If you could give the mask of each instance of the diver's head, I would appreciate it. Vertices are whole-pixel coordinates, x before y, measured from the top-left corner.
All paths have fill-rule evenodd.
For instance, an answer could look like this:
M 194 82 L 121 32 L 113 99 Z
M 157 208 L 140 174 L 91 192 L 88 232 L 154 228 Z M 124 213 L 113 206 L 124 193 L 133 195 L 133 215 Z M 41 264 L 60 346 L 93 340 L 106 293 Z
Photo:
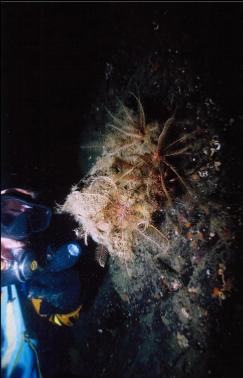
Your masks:
M 20 241 L 28 239 L 32 234 L 46 230 L 50 223 L 52 213 L 50 208 L 36 203 L 32 192 L 28 192 L 20 189 L 12 189 L 1 192 L 1 237 Z
M 1 285 L 5 285 L 21 281 L 29 280 L 38 265 L 35 258 L 35 253 L 28 247 L 30 237 L 34 234 L 47 229 L 50 223 L 51 217 L 51 209 L 45 206 L 40 205 L 35 202 L 35 197 L 34 193 L 23 189 L 13 188 L 15 189 L 8 189 L 1 192 L 1 278 Z
M 36 202 L 32 193 L 21 189 L 12 189 L 1 192 L 1 270 L 3 274 L 1 276 L 1 285 L 3 286 L 19 282 L 24 282 L 32 278 L 33 274 L 44 274 L 47 272 L 59 272 L 70 268 L 76 263 L 83 251 L 80 245 L 75 240 L 69 239 L 68 242 L 58 245 L 55 241 L 56 236 L 54 232 L 50 241 L 47 236 L 43 231 L 50 229 L 50 223 L 52 216 L 52 212 L 50 208 Z M 60 229 L 57 234 L 61 234 Z M 42 253 L 37 253 L 41 250 Z

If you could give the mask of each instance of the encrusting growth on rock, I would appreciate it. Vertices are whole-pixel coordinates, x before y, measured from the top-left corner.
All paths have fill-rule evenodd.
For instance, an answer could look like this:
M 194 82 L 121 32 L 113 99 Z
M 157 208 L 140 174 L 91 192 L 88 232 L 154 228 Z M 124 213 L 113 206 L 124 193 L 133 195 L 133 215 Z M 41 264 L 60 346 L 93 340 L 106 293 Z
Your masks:
M 172 116 L 162 125 L 157 122 L 147 123 L 142 105 L 139 99 L 134 95 L 138 105 L 137 114 L 120 102 L 120 108 L 116 115 L 110 114 L 111 122 L 107 125 L 110 129 L 104 140 L 102 157 L 100 156 L 88 174 L 82 181 L 81 190 L 75 185 L 60 210 L 72 214 L 81 226 L 76 231 L 78 236 L 85 239 L 86 243 L 89 236 L 96 242 L 104 246 L 111 255 L 120 257 L 129 260 L 137 240 L 144 238 L 145 243 L 150 243 L 152 248 L 165 251 L 169 248 L 169 241 L 166 235 L 156 227 L 152 220 L 152 214 L 172 204 L 174 192 L 180 188 L 183 192 L 191 193 L 188 185 L 176 165 L 176 159 L 187 152 L 189 144 L 184 145 L 190 138 L 190 134 L 179 135 L 177 139 L 169 143 L 167 141 L 171 128 L 176 128 L 176 119 Z M 171 158 L 175 162 L 172 165 Z

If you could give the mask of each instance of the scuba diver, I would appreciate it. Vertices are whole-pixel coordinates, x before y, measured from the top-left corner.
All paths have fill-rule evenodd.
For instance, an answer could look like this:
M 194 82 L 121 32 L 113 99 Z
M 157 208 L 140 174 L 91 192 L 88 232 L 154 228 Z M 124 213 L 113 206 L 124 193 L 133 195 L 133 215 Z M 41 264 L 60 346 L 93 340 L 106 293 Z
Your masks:
M 58 326 L 72 326 L 74 321 L 78 318 L 82 307 L 82 301 L 80 277 L 80 273 L 75 267 L 78 261 L 86 253 L 84 245 L 76 241 L 74 237 L 63 243 L 57 243 L 56 236 L 49 242 L 46 233 L 50 227 L 53 217 L 52 211 L 49 207 L 39 204 L 36 200 L 35 193 L 21 189 L 15 188 L 1 191 L 1 320 L 2 333 L 1 342 L 1 350 L 2 372 L 4 378 L 17 377 L 29 378 L 39 377 L 38 358 L 36 360 L 36 341 L 29 337 L 26 329 L 19 296 L 19 291 L 27 297 L 38 314 Z

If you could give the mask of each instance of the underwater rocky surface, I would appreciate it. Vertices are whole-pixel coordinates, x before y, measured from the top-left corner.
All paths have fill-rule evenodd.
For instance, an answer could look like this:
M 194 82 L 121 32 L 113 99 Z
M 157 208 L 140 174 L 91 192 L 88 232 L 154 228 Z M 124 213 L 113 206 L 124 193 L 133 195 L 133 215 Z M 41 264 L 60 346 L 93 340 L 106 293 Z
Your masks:
M 85 180 L 91 169 L 96 172 L 96 163 L 108 149 L 102 149 L 106 136 L 115 130 L 105 126 L 113 121 L 107 109 L 114 115 L 118 115 L 121 101 L 135 117 L 139 114 L 138 103 L 131 92 L 142 102 L 147 126 L 157 121 L 161 131 L 170 117 L 176 118 L 168 135 L 171 143 L 185 133 L 194 135 L 181 146 L 190 148 L 173 161 L 177 170 L 194 194 L 190 196 L 176 174 L 169 173 L 166 179 L 172 203 L 168 204 L 168 195 L 163 189 L 159 208 L 148 216 L 149 221 L 164 237 L 160 238 L 155 230 L 152 236 L 158 245 L 168 239 L 169 243 L 159 249 L 142 235 L 133 246 L 132 259 L 125 262 L 113 250 L 103 269 L 103 256 L 98 250 L 98 258 L 93 244 L 89 254 L 79 267 L 84 289 L 85 304 L 79 320 L 72 329 L 56 328 L 35 316 L 29 307 L 30 324 L 38 336 L 41 367 L 44 377 L 165 377 L 241 377 L 243 308 L 242 293 L 242 167 L 242 7 L 230 5 L 200 4 L 109 4 L 96 4 L 41 4 L 16 7 L 5 4 L 4 26 L 6 30 L 4 47 L 3 82 L 5 99 L 3 118 L 6 125 L 3 131 L 4 185 L 35 187 L 51 205 L 62 204 L 79 180 Z M 112 172 L 118 174 L 127 165 L 117 159 Z M 150 189 L 153 195 L 161 191 L 161 183 L 154 182 Z M 55 238 L 65 231 L 66 223 L 55 234 Z M 81 182 L 75 190 L 82 191 L 87 183 Z M 109 163 L 104 174 L 111 173 Z M 128 155 L 123 157 L 126 163 L 130 163 Z M 154 172 L 158 174 L 157 167 L 153 165 Z
M 227 202 L 223 150 L 224 146 L 224 132 L 230 125 L 225 122 L 213 100 L 205 95 L 201 88 L 201 82 L 185 64 L 178 51 L 161 51 L 152 54 L 141 63 L 127 83 L 126 77 L 118 78 L 121 73 L 114 64 L 110 82 L 110 101 L 97 102 L 96 111 L 90 115 L 99 124 L 102 119 L 99 113 L 109 106 L 113 109 L 115 116 L 103 115 L 103 125 L 112 119 L 115 129 L 99 129 L 102 135 L 94 141 L 98 150 L 95 159 L 93 149 L 88 152 L 95 162 L 78 187 L 74 186 L 61 210 L 72 214 L 82 229 L 87 231 L 89 237 L 105 245 L 111 255 L 107 263 L 107 273 L 94 304 L 88 313 L 82 315 L 75 329 L 76 346 L 70 351 L 74 374 L 96 377 L 184 377 L 228 376 L 222 371 L 220 351 L 224 347 L 220 338 L 224 338 L 225 327 L 220 315 L 239 294 L 235 285 L 234 265 L 239 257 L 239 230 L 241 225 L 240 212 L 236 205 Z M 122 190 L 127 205 L 131 196 L 141 199 L 140 205 L 146 210 L 148 197 L 142 183 L 142 172 L 133 172 L 135 177 L 131 177 L 131 161 L 136 168 L 138 161 L 131 158 L 139 153 L 129 146 L 133 141 L 131 136 L 125 141 L 121 130 L 134 133 L 134 127 L 129 129 L 129 120 L 139 107 L 130 92 L 138 94 L 150 126 L 156 121 L 165 125 L 168 118 L 173 115 L 176 129 L 180 130 L 179 139 L 186 139 L 185 144 L 188 148 L 176 157 L 179 163 L 175 163 L 184 179 L 181 184 L 179 174 L 165 176 L 165 184 L 170 186 L 169 179 L 175 179 L 175 184 L 168 188 L 169 198 L 155 179 L 151 184 L 150 193 L 156 200 L 150 214 L 149 222 L 158 232 L 150 232 L 140 237 L 132 237 L 132 257 L 130 261 L 126 237 L 123 238 L 124 250 L 111 244 L 112 233 L 106 233 L 106 227 L 101 228 L 100 237 L 90 223 L 94 218 L 96 226 L 100 221 L 111 223 L 122 232 L 122 224 L 118 222 L 122 205 L 115 205 L 115 214 L 107 209 L 100 215 L 101 208 L 90 214 L 86 207 L 92 205 L 92 201 L 87 201 L 86 193 L 111 195 L 108 187 L 121 184 L 119 177 L 123 178 Z M 130 232 L 134 226 L 134 214 L 123 212 L 123 221 Z M 118 104 L 114 98 L 117 94 L 127 106 L 133 107 L 133 114 L 126 108 L 125 121 Z M 136 221 L 141 222 L 147 211 L 139 210 Z M 112 184 L 105 187 L 104 177 L 113 180 Z M 143 152 L 143 162 L 148 155 L 145 146 Z M 126 143 L 129 147 L 124 151 L 119 148 Z M 138 112 L 135 118 L 138 122 L 142 115 Z M 150 164 L 146 178 L 153 168 Z M 163 193 L 158 200 L 158 192 Z M 91 363 L 95 355 L 95 364 Z

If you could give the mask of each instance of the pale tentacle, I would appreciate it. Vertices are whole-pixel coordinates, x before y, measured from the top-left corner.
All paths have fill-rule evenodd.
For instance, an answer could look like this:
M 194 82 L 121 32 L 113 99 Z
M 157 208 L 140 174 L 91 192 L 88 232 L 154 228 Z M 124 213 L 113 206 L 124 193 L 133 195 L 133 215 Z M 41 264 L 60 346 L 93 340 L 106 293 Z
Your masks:
M 187 139 L 191 136 L 190 134 L 186 134 L 184 135 L 178 139 L 172 142 L 167 146 L 166 145 L 165 151 L 169 150 L 168 149 L 176 144 L 181 142 Z
M 118 97 L 117 101 L 118 99 L 119 104 L 126 115 L 128 120 L 133 124 L 134 123 L 134 119 L 131 115 L 128 109 Z
M 121 175 L 115 182 L 116 183 L 129 174 L 136 168 L 140 165 L 138 164 L 136 165 L 130 169 L 128 170 L 123 174 L 122 173 L 122 177 Z
M 145 133 L 145 128 L 146 124 L 145 115 L 143 108 L 143 107 L 139 98 L 133 93 L 131 93 L 136 100 L 137 100 L 139 112 L 139 125 L 142 132 Z
M 116 124 L 120 127 L 123 128 L 124 126 L 124 124 L 122 120 L 117 117 L 113 114 L 112 113 L 109 109 L 106 109 L 107 112 L 110 116 L 114 122 Z
M 170 117 L 165 123 L 162 131 L 158 139 L 158 144 L 157 151 L 159 156 L 161 155 L 164 147 L 165 139 L 167 135 L 169 129 L 172 125 L 174 121 L 174 117 Z
M 180 181 L 185 188 L 188 192 L 191 196 L 192 195 L 191 191 L 187 185 L 185 181 L 180 175 L 177 171 L 172 165 L 167 162 L 164 161 L 164 165 L 165 164 L 173 171 Z
M 170 152 L 166 154 L 165 153 L 165 157 L 173 156 L 177 156 L 185 153 L 189 148 L 189 146 L 187 146 L 185 147 L 175 151 Z
M 143 139 L 143 136 L 141 135 L 136 134 L 127 132 L 122 129 L 120 129 L 114 125 L 112 124 L 107 124 L 107 126 L 112 128 L 127 136 L 141 140 Z
M 166 187 L 163 174 L 162 170 L 160 168 L 160 178 L 162 189 L 170 205 L 172 204 L 172 200 L 170 195 Z
M 109 157 L 119 155 L 120 152 L 129 148 L 137 144 L 137 142 L 133 142 L 133 143 L 128 144 L 118 148 L 115 152 L 112 153 L 108 153 L 107 156 L 111 156 Z
M 157 246 L 157 248 L 163 251 L 164 253 L 164 250 L 159 243 L 158 243 L 152 238 L 147 235 L 143 232 L 137 228 L 136 227 L 136 231 L 151 243 Z
M 151 227 L 152 228 L 164 239 L 166 240 L 168 244 L 170 243 L 169 240 L 164 234 L 151 224 L 149 224 L 147 228 Z

